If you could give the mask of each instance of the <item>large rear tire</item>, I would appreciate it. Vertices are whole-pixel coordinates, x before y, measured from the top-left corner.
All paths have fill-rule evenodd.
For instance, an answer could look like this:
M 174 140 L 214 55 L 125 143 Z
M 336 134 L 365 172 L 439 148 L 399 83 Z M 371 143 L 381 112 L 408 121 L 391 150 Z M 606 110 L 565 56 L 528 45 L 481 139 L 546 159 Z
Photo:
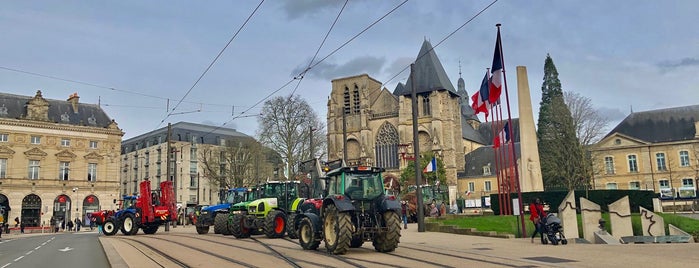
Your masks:
M 399 242 L 400 235 L 401 223 L 400 219 L 398 215 L 395 211 L 388 211 L 383 213 L 383 227 L 387 228 L 385 232 L 377 234 L 374 239 L 373 244 L 376 250 L 380 252 L 391 252 L 395 250 Z
M 114 219 L 107 219 L 104 223 L 102 227 L 103 231 L 106 236 L 111 236 L 116 234 L 119 229 L 116 224 Z
M 214 217 L 214 233 L 217 234 L 222 234 L 227 231 L 227 215 L 225 215 L 221 213 L 216 213 Z
M 122 220 L 121 231 L 124 235 L 134 235 L 138 232 L 138 228 L 136 224 L 135 216 L 133 214 L 127 213 L 127 214 L 123 216 Z
M 308 250 L 315 250 L 319 247 L 320 241 L 317 236 L 316 230 L 315 230 L 311 221 L 309 218 L 305 217 L 300 221 L 299 226 L 298 235 L 299 243 L 303 249 Z
M 209 231 L 209 226 L 202 227 L 200 226 L 196 226 L 196 230 L 198 234 L 207 234 Z
M 296 217 L 296 213 L 293 213 L 287 217 L 287 236 L 291 239 L 296 239 L 299 237 L 297 227 L 295 223 Z
M 265 223 L 264 227 L 265 235 L 269 238 L 280 238 L 285 236 L 286 230 L 286 223 L 287 221 L 285 213 L 283 211 L 275 210 L 271 210 L 265 218 Z
M 235 214 L 232 218 L 230 226 L 231 231 L 232 235 L 236 237 L 237 238 L 245 238 L 250 237 L 251 230 L 248 228 L 244 227 L 245 221 L 245 216 L 241 214 Z
M 155 226 L 148 226 L 143 228 L 143 232 L 146 234 L 155 234 L 157 231 L 159 227 L 158 225 L 153 225 Z
M 325 245 L 328 252 L 332 254 L 340 255 L 346 253 L 346 252 L 350 246 L 352 225 L 349 213 L 338 212 L 336 208 L 333 204 L 329 204 L 324 210 L 323 228 L 324 228 Z

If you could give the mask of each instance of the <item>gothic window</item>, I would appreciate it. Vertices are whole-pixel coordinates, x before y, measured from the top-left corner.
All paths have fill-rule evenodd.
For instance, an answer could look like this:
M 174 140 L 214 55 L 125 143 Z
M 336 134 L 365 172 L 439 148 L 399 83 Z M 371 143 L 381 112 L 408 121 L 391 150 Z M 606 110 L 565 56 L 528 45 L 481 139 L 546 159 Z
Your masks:
M 376 166 L 385 168 L 389 169 L 394 168 L 399 168 L 398 149 L 399 138 L 397 129 L 392 125 L 388 123 L 384 123 L 378 132 L 376 140 L 376 146 L 375 150 L 376 156 Z
M 423 116 L 427 116 L 431 115 L 431 113 L 430 100 L 429 95 L 424 95 L 422 99 L 422 114 Z
M 358 85 L 355 85 L 352 98 L 353 100 L 353 106 L 352 113 L 355 114 L 359 114 L 360 112 L 360 105 L 359 90 L 357 86 Z
M 345 87 L 343 96 L 344 98 L 344 114 L 349 114 L 350 112 L 350 95 L 349 88 L 347 87 Z

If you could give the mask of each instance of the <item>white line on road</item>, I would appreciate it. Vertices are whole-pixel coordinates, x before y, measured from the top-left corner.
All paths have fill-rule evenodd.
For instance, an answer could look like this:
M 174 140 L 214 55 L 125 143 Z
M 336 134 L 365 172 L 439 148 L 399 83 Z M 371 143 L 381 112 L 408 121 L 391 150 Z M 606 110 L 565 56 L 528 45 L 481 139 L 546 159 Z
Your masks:
M 33 253 L 33 250 L 30 251 L 26 253 L 25 254 L 25 255 L 29 255 L 29 254 Z
M 4 266 L 0 267 L 0 268 L 4 268 L 9 266 L 10 265 L 12 264 L 10 263 L 5 264 Z
M 15 259 L 13 260 L 16 262 L 24 257 L 25 256 L 21 256 Z
M 47 244 L 47 242 L 45 242 L 41 244 L 42 246 Z
M 38 246 L 34 249 L 37 250 L 42 247 L 40 246 Z

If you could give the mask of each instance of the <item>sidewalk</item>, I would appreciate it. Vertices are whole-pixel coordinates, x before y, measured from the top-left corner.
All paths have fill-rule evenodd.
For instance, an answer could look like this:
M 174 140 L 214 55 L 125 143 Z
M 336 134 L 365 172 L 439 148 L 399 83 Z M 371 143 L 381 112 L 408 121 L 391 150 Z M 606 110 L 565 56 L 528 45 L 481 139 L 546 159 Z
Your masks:
M 29 237 L 45 235 L 67 234 L 72 233 L 81 233 L 98 232 L 96 227 L 92 230 L 88 227 L 87 229 L 81 228 L 79 232 L 73 231 L 69 231 L 61 230 L 57 233 L 51 231 L 50 228 L 43 228 L 43 233 L 41 228 L 37 228 L 33 229 L 25 228 L 25 234 L 20 233 L 20 229 L 12 227 L 9 234 L 3 232 L 1 239 L 15 239 Z

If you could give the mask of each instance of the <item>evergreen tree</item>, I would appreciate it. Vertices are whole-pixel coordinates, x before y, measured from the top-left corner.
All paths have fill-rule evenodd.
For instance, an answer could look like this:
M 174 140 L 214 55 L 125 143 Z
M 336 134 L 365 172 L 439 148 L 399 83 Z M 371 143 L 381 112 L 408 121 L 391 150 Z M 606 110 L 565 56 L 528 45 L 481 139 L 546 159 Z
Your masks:
M 547 54 L 544 67 L 544 75 L 542 87 L 542 97 L 538 120 L 537 136 L 542 172 L 545 188 L 564 187 L 570 190 L 585 184 L 585 163 L 583 149 L 577 137 L 573 120 L 570 110 L 564 101 L 563 92 L 556 68 L 551 57 Z

